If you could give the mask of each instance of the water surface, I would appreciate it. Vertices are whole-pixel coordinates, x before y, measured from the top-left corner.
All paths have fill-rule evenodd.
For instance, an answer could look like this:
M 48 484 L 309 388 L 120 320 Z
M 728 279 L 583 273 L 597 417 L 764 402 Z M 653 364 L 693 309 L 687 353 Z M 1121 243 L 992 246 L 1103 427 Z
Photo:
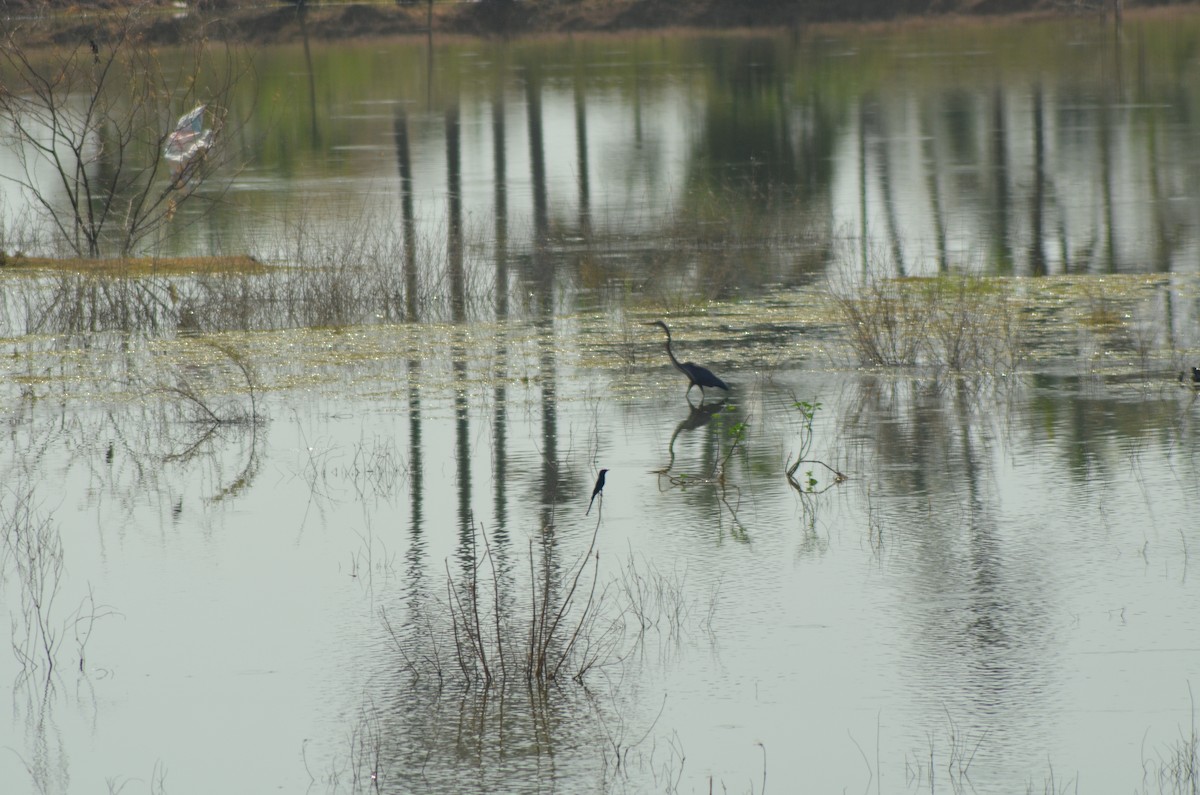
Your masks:
M 1191 570 L 1198 482 L 1196 393 L 1174 375 L 1200 360 L 1197 338 L 1189 74 L 1193 18 L 1128 24 L 1118 35 L 1092 20 L 767 36 L 641 37 L 498 43 L 385 42 L 335 47 L 258 52 L 259 93 L 290 98 L 252 119 L 232 202 L 169 244 L 193 253 L 249 243 L 275 267 L 267 274 L 96 278 L 5 273 L 3 584 L 14 653 L 0 656 L 0 682 L 11 683 L 0 782 L 11 792 L 416 791 L 835 791 L 1190 791 L 1165 771 L 1194 752 L 1192 682 L 1200 671 L 1200 594 Z M 495 599 L 509 651 L 522 649 L 539 586 L 561 599 L 581 562 L 587 563 L 569 625 L 597 581 L 592 623 L 580 630 L 594 665 L 580 676 L 528 688 L 511 654 L 508 686 L 463 685 L 450 616 L 476 570 L 486 617 Z M 966 295 L 965 338 L 1000 340 L 957 372 L 936 348 L 901 366 L 865 365 L 840 299 L 871 294 L 862 269 L 876 276 L 982 273 L 1000 278 L 940 293 L 917 309 L 932 317 Z M 667 362 L 656 317 L 669 319 L 679 356 L 706 364 L 734 386 L 730 395 L 693 393 Z M 795 489 L 784 474 L 808 438 L 798 401 L 816 404 L 810 446 Z M 610 469 L 602 502 L 584 515 L 598 468 Z M 62 572 L 34 566 L 59 549 Z

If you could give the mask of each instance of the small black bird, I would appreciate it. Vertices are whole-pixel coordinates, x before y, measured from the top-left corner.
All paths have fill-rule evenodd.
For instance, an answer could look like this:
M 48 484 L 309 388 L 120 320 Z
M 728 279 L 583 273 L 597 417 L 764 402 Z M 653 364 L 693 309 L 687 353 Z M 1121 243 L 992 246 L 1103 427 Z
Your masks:
M 94 59 L 94 63 L 100 63 L 99 50 L 98 46 L 94 40 L 95 39 L 89 39 L 88 42 Z
M 728 392 L 730 387 L 709 369 L 691 362 L 679 362 L 673 353 L 671 346 L 671 333 L 669 328 L 661 319 L 645 324 L 660 326 L 667 334 L 666 349 L 672 365 L 689 378 L 689 386 L 685 394 L 685 398 L 694 386 L 700 386 L 703 401 L 705 387 L 716 387 Z
M 605 480 L 608 469 L 601 469 L 597 478 L 585 516 L 590 514 L 590 509 L 597 496 L 600 495 L 602 500 L 602 492 L 605 486 Z
M 1186 380 L 1186 376 L 1184 372 L 1180 371 L 1178 378 L 1181 384 L 1186 386 L 1190 386 L 1194 388 L 1200 388 L 1200 367 L 1191 367 L 1191 378 L 1190 383 Z

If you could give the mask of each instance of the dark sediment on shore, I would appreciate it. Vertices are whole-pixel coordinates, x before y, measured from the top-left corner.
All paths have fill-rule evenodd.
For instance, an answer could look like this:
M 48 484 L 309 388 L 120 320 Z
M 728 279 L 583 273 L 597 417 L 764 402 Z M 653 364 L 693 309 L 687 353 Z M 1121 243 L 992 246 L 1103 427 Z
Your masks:
M 315 40 L 339 40 L 435 33 L 480 36 L 503 36 L 668 29 L 799 28 L 812 24 L 838 22 L 870 22 L 936 18 L 951 15 L 966 17 L 1024 14 L 1112 14 L 1113 0 L 583 0 L 574 3 L 557 0 L 504 0 L 427 4 L 355 3 L 304 7 L 293 5 L 249 5 L 228 0 L 207 0 L 184 9 L 167 3 L 136 7 L 136 29 L 145 39 L 166 45 L 202 36 L 252 44 L 296 41 L 307 35 Z M 106 28 L 119 26 L 127 11 L 119 5 L 72 6 L 61 13 L 37 16 L 20 0 L 0 0 L 0 15 L 6 32 L 18 36 L 23 44 L 50 43 L 66 44 L 104 37 Z M 1166 4 L 1124 1 L 1126 11 Z

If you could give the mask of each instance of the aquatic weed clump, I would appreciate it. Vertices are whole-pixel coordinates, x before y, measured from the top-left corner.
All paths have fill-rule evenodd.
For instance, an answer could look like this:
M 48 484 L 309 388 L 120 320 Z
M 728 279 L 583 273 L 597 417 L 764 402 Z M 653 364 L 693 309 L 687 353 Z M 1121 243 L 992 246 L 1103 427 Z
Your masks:
M 870 277 L 847 283 L 833 290 L 832 297 L 846 329 L 848 343 L 862 364 L 895 367 L 925 367 L 956 372 L 970 371 L 1011 372 L 1022 358 L 1014 307 L 1000 279 L 962 275 L 945 275 L 925 278 L 892 278 Z

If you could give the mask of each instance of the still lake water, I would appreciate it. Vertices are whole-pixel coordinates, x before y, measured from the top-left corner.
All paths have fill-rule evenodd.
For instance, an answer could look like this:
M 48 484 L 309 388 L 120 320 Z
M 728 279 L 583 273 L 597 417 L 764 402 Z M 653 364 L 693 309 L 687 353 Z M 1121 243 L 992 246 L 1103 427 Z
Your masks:
M 1200 18 L 1131 21 L 1119 34 L 1097 21 L 822 31 L 780 37 L 663 35 L 504 43 L 366 42 L 255 52 L 260 107 L 239 140 L 245 163 L 226 202 L 163 246 L 190 253 L 252 251 L 273 262 L 300 261 L 310 272 L 103 281 L 5 274 L 4 598 L 16 654 L 0 656 L 12 708 L 0 722 L 0 792 L 832 792 L 1192 791 L 1170 769 L 1195 757 L 1193 683 L 1200 674 L 1200 587 L 1194 571 L 1200 402 L 1173 374 L 1200 360 L 1195 89 Z M 863 270 L 890 275 L 977 273 L 998 276 L 1013 300 L 1015 366 L 862 368 L 836 301 Z M 461 586 L 478 558 L 484 617 L 498 598 L 509 652 L 523 648 L 534 583 L 550 575 L 558 599 L 597 532 L 595 621 L 581 633 L 597 657 L 579 685 L 567 676 L 543 689 L 462 687 L 451 634 L 449 578 Z M 649 320 L 668 317 L 679 354 L 711 366 L 734 390 L 691 407 Z M 783 475 L 806 438 L 796 400 L 818 403 L 808 455 L 847 474 L 843 484 L 809 463 L 819 493 L 800 494 Z M 611 470 L 600 506 L 585 514 L 598 467 Z M 58 644 L 48 686 L 39 615 Z M 63 571 L 36 574 L 57 548 Z M 404 235 L 419 252 L 409 281 Z

